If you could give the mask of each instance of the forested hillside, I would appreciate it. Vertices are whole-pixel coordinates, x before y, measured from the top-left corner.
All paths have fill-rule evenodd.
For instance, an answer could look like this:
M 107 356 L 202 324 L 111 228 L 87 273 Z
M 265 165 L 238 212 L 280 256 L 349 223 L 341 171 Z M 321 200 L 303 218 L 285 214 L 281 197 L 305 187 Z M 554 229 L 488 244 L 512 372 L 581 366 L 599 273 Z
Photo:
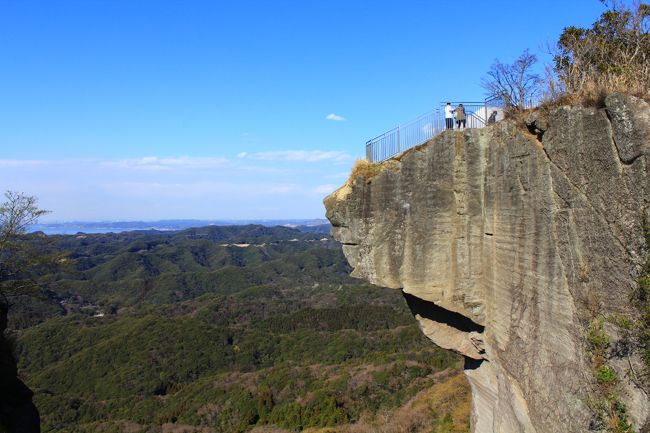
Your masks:
M 11 322 L 17 339 L 16 350 L 23 379 L 35 392 L 45 431 L 56 432 L 177 432 L 310 431 L 371 432 L 460 432 L 468 430 L 469 390 L 461 371 L 461 358 L 431 346 L 418 329 L 399 291 L 372 287 L 348 276 L 350 271 L 338 244 L 328 236 L 281 227 L 230 226 L 183 230 L 179 232 L 132 232 L 117 234 L 33 237 L 31 241 L 61 257 L 58 270 L 39 276 L 45 295 L 42 299 L 22 298 L 12 308 Z

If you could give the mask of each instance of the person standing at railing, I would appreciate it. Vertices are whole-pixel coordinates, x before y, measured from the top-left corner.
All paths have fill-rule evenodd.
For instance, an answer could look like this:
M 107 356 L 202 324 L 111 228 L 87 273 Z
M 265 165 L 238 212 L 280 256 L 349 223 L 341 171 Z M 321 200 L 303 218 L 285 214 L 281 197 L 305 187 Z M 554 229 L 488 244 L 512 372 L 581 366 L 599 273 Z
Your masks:
M 464 128 L 466 127 L 466 116 L 465 109 L 462 103 L 455 109 L 456 115 L 457 126 L 460 130 L 462 124 L 463 129 Z
M 453 118 L 453 114 L 454 110 L 453 110 L 450 102 L 449 101 L 445 107 L 445 113 L 446 129 L 453 129 L 453 125 L 454 123 Z

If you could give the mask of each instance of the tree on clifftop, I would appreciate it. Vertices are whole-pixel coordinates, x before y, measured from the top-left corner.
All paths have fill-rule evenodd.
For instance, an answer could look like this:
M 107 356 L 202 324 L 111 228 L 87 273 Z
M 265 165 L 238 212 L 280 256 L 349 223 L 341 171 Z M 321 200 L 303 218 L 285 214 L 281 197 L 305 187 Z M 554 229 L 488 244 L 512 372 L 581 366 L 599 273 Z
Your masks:
M 489 95 L 501 95 L 508 100 L 507 105 L 516 108 L 523 109 L 535 102 L 539 95 L 540 91 L 541 77 L 537 74 L 533 72 L 533 67 L 537 61 L 537 57 L 526 49 L 512 64 L 504 64 L 497 59 L 491 66 L 486 78 L 482 79 L 482 85 L 487 91 Z
M 650 88 L 650 4 L 641 1 L 631 8 L 618 1 L 609 2 L 603 1 L 609 7 L 589 29 L 572 26 L 565 28 L 558 41 L 558 50 L 554 57 L 554 67 L 560 81 L 567 93 L 584 95 L 589 93 L 618 91 L 648 95 Z

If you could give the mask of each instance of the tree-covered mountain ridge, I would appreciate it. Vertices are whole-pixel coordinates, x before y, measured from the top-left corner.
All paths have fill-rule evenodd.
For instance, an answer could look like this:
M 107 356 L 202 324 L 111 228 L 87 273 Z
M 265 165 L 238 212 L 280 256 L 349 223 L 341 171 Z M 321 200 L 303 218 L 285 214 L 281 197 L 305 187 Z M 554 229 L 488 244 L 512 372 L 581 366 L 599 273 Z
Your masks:
M 141 231 L 114 234 L 32 235 L 28 239 L 50 254 L 62 256 L 56 271 L 39 274 L 38 281 L 46 296 L 40 299 L 22 298 L 15 303 L 11 315 L 21 376 L 35 392 L 34 400 L 41 413 L 43 431 L 61 432 L 118 431 L 165 432 L 274 432 L 307 431 L 351 432 L 466 431 L 469 427 L 469 389 L 460 373 L 460 358 L 426 343 L 399 292 L 374 287 L 349 277 L 350 269 L 337 242 L 323 233 L 306 233 L 292 228 L 251 225 L 195 228 L 174 232 Z

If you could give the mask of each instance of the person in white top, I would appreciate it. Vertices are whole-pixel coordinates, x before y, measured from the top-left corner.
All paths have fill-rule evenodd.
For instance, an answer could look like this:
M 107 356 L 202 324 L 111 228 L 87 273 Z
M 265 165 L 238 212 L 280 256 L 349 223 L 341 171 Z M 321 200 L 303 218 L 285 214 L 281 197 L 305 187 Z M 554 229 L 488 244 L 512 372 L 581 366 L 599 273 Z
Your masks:
M 453 110 L 450 102 L 449 101 L 445 107 L 445 113 L 446 129 L 453 129 L 453 114 L 454 110 Z

